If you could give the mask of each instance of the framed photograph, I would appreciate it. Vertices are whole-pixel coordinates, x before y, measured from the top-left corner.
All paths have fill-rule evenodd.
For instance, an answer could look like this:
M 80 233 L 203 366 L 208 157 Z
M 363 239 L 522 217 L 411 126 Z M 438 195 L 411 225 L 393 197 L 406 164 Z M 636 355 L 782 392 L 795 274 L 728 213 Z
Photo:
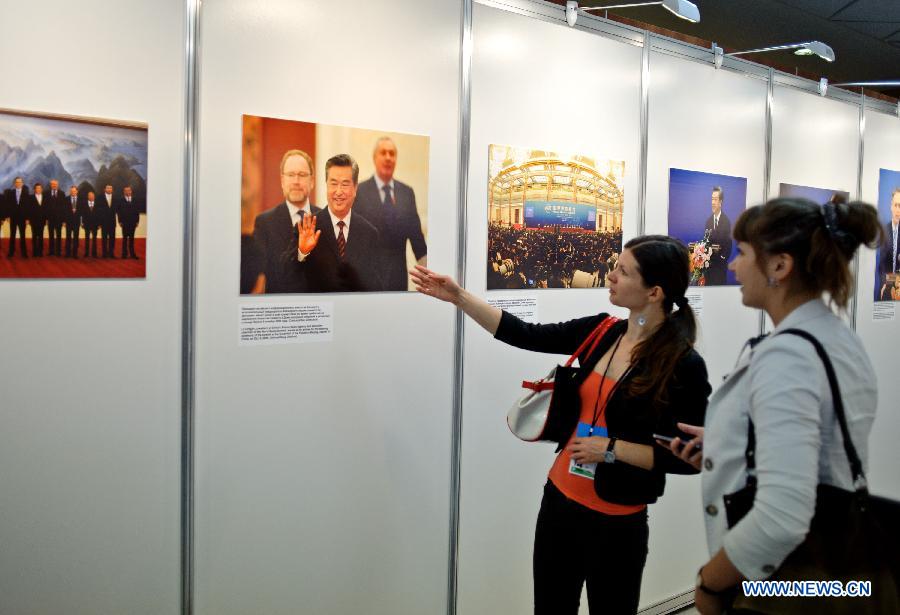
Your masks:
M 24 111 L 0 110 L 0 274 L 1 278 L 144 278 L 146 274 L 148 168 L 148 125 L 136 122 L 33 113 Z
M 680 169 L 671 167 L 669 177 L 668 234 L 683 241 L 691 252 L 691 286 L 721 286 L 737 284 L 734 274 L 727 267 L 734 254 L 734 243 L 732 239 L 732 225 L 746 207 L 747 178 Z
M 779 183 L 779 197 L 788 197 L 803 198 L 814 202 L 820 205 L 830 201 L 836 201 L 847 202 L 849 199 L 849 192 L 841 190 L 828 189 L 784 183 Z
M 491 144 L 489 148 L 488 209 L 487 289 L 580 288 L 605 287 L 607 274 L 616 264 L 622 245 L 622 222 L 625 205 L 624 185 L 625 163 L 592 155 L 542 150 Z
M 242 131 L 241 248 L 240 294 L 366 292 L 413 291 L 407 270 L 417 263 L 427 263 L 427 236 L 429 137 L 374 129 L 356 128 L 244 115 Z
M 876 261 L 874 301 L 900 301 L 900 244 L 900 195 L 900 171 L 885 169 L 879 169 L 878 206 L 879 217 L 884 225 L 885 237 L 885 242 L 876 254 Z

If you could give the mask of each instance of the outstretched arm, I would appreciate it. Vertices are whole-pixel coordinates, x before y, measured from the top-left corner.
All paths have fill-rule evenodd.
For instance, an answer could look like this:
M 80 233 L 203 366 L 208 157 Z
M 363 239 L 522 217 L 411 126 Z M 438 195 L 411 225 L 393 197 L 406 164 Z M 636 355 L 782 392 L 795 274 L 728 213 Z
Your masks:
M 498 308 L 489 304 L 461 287 L 449 276 L 438 274 L 421 265 L 417 265 L 409 271 L 418 292 L 454 304 L 492 335 L 496 334 L 501 319 L 502 311 Z

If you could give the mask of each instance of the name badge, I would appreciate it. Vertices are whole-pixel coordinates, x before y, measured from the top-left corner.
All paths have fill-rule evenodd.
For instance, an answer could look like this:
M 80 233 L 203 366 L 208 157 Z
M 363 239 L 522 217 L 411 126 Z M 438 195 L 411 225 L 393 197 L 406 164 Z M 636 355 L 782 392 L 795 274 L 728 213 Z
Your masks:
M 569 473 L 581 477 L 592 480 L 594 479 L 597 465 L 597 462 L 581 464 L 570 458 Z M 589 423 L 579 422 L 576 431 L 576 437 L 582 437 L 601 436 L 606 437 L 608 434 L 607 428 L 602 426 L 591 426 Z

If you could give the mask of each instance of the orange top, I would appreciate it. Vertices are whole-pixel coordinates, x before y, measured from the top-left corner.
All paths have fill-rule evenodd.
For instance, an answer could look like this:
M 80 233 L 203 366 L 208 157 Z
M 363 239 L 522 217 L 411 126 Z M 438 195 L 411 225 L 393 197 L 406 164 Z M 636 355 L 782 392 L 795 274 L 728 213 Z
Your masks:
M 593 427 L 593 436 L 607 436 L 605 410 L 609 397 L 617 381 L 602 376 L 596 372 L 592 372 L 580 386 L 581 408 L 578 427 L 557 457 L 549 473 L 549 479 L 566 497 L 596 511 L 611 515 L 624 515 L 636 513 L 645 509 L 647 505 L 625 505 L 608 502 L 600 498 L 594 490 L 594 478 L 570 472 L 571 456 L 568 447 L 576 436 L 587 436 L 594 420 L 595 406 L 599 412 L 596 422 Z

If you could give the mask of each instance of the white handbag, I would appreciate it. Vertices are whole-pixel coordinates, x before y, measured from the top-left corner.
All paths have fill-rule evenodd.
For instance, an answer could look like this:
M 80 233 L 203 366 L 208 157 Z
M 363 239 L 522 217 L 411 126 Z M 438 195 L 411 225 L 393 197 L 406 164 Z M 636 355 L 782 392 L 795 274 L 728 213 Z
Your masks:
M 546 377 L 536 381 L 523 381 L 522 386 L 525 391 L 519 399 L 514 402 L 507 414 L 507 424 L 512 433 L 521 440 L 532 442 L 541 440 L 559 442 L 564 442 L 571 434 L 571 415 L 574 411 L 577 423 L 578 408 L 570 407 L 554 395 L 558 384 L 562 379 L 571 380 L 578 368 L 571 367 L 576 359 L 590 345 L 586 356 L 590 355 L 609 328 L 620 319 L 611 316 L 604 319 L 569 358 L 564 365 L 555 366 Z

